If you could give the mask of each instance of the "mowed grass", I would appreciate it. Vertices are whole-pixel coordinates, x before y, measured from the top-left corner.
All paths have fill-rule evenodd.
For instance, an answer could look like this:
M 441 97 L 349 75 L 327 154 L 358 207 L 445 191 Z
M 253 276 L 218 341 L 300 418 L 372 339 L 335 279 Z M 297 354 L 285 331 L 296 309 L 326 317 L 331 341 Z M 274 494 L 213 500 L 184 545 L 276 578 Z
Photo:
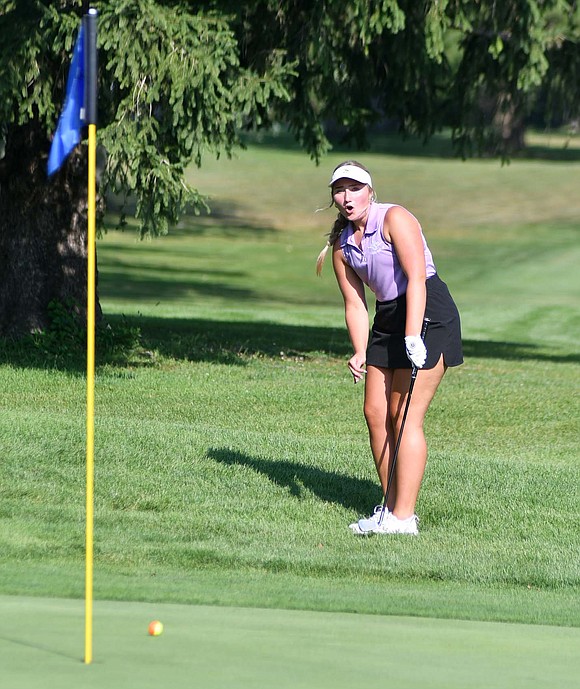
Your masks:
M 387 675 L 391 683 L 401 686 L 420 686 L 429 689 L 485 689 L 491 685 L 496 689 L 577 686 L 579 629 L 452 620 L 434 620 L 405 617 L 248 608 L 100 601 L 96 604 L 94 661 L 90 668 L 81 664 L 79 630 L 82 626 L 82 605 L 80 601 L 0 596 L 3 621 L 0 644 L 3 684 L 12 689 L 32 689 L 56 686 L 61 689 L 120 687 L 149 689 L 200 686 L 211 689 L 275 686 L 284 689 L 350 689 L 383 684 Z M 154 638 L 147 635 L 148 620 L 161 616 L 166 626 L 162 635 Z
M 363 389 L 352 385 L 345 364 L 350 352 L 341 303 L 329 263 L 321 280 L 314 275 L 314 262 L 334 213 L 313 211 L 328 204 L 329 170 L 347 154 L 331 154 L 319 168 L 298 151 L 254 144 L 234 160 L 210 161 L 190 179 L 212 199 L 213 215 L 187 218 L 169 237 L 139 243 L 131 233 L 109 232 L 98 244 L 100 299 L 112 327 L 124 322 L 141 328 L 142 346 L 123 364 L 99 361 L 96 382 L 95 594 L 98 598 L 379 613 L 579 626 L 578 439 L 578 229 L 577 162 L 517 161 L 502 168 L 497 162 L 425 157 L 422 150 L 354 156 L 371 166 L 380 199 L 405 203 L 420 217 L 442 277 L 450 286 L 462 313 L 466 364 L 448 373 L 427 418 L 430 459 L 418 506 L 420 538 L 352 538 L 347 523 L 370 511 L 380 498 L 361 413 Z M 84 591 L 84 374 L 78 367 L 52 369 L 49 361 L 25 365 L 14 354 L 3 357 L 0 429 L 0 540 L 3 556 L 0 592 L 81 598 Z

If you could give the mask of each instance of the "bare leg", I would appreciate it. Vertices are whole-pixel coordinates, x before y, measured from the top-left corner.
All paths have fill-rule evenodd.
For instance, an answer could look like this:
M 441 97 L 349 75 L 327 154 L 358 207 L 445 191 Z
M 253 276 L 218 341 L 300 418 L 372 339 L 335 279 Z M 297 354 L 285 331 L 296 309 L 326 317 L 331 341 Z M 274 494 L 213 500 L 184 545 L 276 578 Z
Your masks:
M 397 467 L 393 483 L 389 492 L 388 507 L 400 519 L 413 515 L 426 464 L 427 450 L 423 429 L 423 424 L 426 412 L 446 369 L 442 358 L 433 369 L 419 371 L 415 384 L 397 460 Z M 369 432 L 370 445 L 383 492 L 386 492 L 389 469 L 400 427 L 410 382 L 410 369 L 389 369 L 367 366 L 364 412 Z
M 388 408 L 392 393 L 393 370 L 380 368 L 373 366 L 367 366 L 367 374 L 365 384 L 365 393 L 364 412 L 369 432 L 370 445 L 383 493 L 386 491 L 389 464 L 394 448 L 394 431 L 391 414 Z
M 415 508 L 427 461 L 427 448 L 423 428 L 426 413 L 446 370 L 442 356 L 437 365 L 432 369 L 419 371 L 416 380 L 399 450 L 395 475 L 396 492 L 393 503 L 392 512 L 400 519 L 404 519 L 414 514 Z M 397 436 L 400 431 L 403 413 L 406 402 L 410 380 L 410 371 L 399 369 L 394 371 L 390 403 L 389 407 Z

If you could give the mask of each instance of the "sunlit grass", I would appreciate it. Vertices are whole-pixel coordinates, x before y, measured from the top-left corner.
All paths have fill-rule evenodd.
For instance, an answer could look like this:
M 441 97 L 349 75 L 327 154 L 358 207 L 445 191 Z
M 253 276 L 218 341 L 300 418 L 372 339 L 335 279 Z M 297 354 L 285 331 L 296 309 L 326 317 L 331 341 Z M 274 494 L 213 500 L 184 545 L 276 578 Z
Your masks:
M 579 592 L 578 465 L 578 247 L 576 223 L 580 200 L 572 190 L 580 164 L 516 160 L 506 168 L 493 161 L 459 161 L 414 155 L 356 154 L 372 167 L 380 197 L 408 204 L 422 222 L 440 270 L 461 308 L 466 364 L 448 374 L 426 419 L 431 456 L 418 508 L 422 528 L 419 539 L 352 539 L 347 523 L 371 509 L 380 497 L 362 417 L 362 388 L 353 386 L 344 366 L 349 350 L 341 301 L 329 263 L 321 280 L 314 275 L 314 262 L 333 214 L 313 211 L 328 202 L 327 177 L 333 164 L 348 156 L 334 152 L 319 169 L 302 154 L 260 146 L 241 153 L 235 161 L 209 162 L 190 179 L 211 196 L 216 213 L 205 218 L 188 217 L 169 237 L 139 243 L 133 234 L 110 231 L 98 244 L 100 299 L 113 329 L 123 320 L 141 331 L 141 350 L 124 364 L 102 361 L 96 373 L 96 560 L 98 597 L 392 612 L 579 625 L 575 602 Z M 3 390 L 0 420 L 0 545 L 5 566 L 0 570 L 0 591 L 83 596 L 85 384 L 82 368 L 53 369 L 47 361 L 20 361 L 13 350 L 0 367 Z

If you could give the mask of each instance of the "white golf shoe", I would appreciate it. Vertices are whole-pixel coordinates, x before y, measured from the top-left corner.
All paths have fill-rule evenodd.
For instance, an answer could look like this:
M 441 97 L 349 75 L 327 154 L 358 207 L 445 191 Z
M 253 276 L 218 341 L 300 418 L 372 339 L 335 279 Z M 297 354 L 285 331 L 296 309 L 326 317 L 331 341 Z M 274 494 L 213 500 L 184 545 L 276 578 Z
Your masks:
M 413 515 L 405 519 L 398 519 L 394 514 L 390 513 L 376 526 L 373 533 L 378 534 L 397 534 L 418 535 L 418 517 Z
M 386 508 L 383 515 L 383 505 L 377 505 L 374 510 L 372 515 L 366 519 L 362 519 L 349 525 L 349 527 L 354 534 L 359 535 L 368 535 L 375 532 L 375 530 L 381 522 L 385 520 L 389 514 L 389 512 Z

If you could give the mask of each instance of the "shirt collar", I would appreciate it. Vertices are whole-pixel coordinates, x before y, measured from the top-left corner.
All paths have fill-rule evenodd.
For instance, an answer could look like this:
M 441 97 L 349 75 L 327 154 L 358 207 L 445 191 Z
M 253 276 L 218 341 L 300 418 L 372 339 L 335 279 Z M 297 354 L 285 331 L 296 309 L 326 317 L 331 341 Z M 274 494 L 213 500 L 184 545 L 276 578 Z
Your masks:
M 369 213 L 363 236 L 363 238 L 371 236 L 375 234 L 379 228 L 377 222 L 376 203 L 372 202 L 370 206 Z M 353 239 L 354 232 L 356 231 L 353 224 L 349 222 L 349 234 L 347 240 L 347 242 L 356 246 L 356 243 Z

